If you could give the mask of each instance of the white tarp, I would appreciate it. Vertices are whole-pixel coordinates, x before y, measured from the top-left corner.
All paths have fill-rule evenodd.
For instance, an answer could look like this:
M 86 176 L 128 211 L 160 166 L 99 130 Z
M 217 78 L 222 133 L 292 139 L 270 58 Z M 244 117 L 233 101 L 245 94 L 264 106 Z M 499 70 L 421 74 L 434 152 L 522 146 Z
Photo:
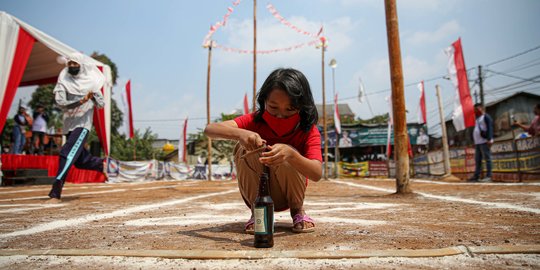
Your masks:
M 55 83 L 56 79 L 60 72 L 65 66 L 57 61 L 59 56 L 66 56 L 79 50 L 74 49 L 26 23 L 3 11 L 0 11 L 0 104 L 9 108 L 12 101 L 4 100 L 6 93 L 6 87 L 9 78 L 14 56 L 17 46 L 19 31 L 21 28 L 34 38 L 35 42 L 33 47 L 21 80 L 19 85 L 37 85 L 47 83 Z M 104 110 L 105 121 L 104 125 L 107 149 L 110 149 L 110 104 L 112 84 L 112 76 L 110 67 L 86 55 L 89 62 L 101 67 L 106 79 L 104 90 L 105 107 Z

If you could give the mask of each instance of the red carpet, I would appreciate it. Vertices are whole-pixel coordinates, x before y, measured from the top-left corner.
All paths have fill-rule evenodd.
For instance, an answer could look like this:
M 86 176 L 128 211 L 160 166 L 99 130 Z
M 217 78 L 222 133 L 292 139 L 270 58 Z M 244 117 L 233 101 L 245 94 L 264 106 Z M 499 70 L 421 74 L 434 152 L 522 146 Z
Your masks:
M 55 177 L 58 169 L 58 156 L 51 156 L 45 155 L 41 156 L 35 155 L 25 155 L 3 154 L 1 155 L 2 165 L 1 170 L 37 169 L 48 169 L 48 176 Z M 77 169 L 74 165 L 70 170 L 66 179 L 67 182 L 74 183 L 100 183 L 105 182 L 106 179 L 103 173 L 96 171 Z

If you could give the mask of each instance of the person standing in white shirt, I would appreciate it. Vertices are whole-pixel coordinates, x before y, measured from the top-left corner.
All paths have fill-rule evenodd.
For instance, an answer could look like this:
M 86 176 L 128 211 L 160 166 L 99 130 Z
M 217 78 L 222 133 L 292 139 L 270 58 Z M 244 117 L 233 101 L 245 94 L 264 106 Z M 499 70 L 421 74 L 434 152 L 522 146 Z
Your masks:
M 37 149 L 37 154 L 43 155 L 44 143 L 44 137 L 47 129 L 47 125 L 49 118 L 47 114 L 44 109 L 44 105 L 38 104 L 34 113 L 33 113 L 32 136 L 31 143 L 31 147 L 30 154 L 36 154 L 36 147 Z
M 483 105 L 477 102 L 474 106 L 476 117 L 476 122 L 475 127 L 473 133 L 473 138 L 475 145 L 475 171 L 473 177 L 468 180 L 470 182 L 491 182 L 492 172 L 492 164 L 491 153 L 490 148 L 493 142 L 493 120 L 489 115 L 485 113 L 485 109 Z M 482 180 L 480 177 L 482 170 L 482 160 L 485 160 L 486 166 L 486 175 Z

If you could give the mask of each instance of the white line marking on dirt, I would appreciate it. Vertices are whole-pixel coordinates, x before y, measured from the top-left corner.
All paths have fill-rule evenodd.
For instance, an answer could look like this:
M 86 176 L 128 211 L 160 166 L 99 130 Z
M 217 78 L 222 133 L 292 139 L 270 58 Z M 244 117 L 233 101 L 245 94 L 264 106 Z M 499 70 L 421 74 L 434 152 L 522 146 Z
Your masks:
M 422 192 L 414 192 L 417 194 L 429 198 L 448 201 L 459 202 L 471 204 L 476 204 L 489 207 L 490 208 L 508 209 L 520 211 L 530 212 L 540 214 L 540 209 L 536 208 L 524 207 L 512 204 L 506 203 L 501 203 L 487 202 L 469 199 L 459 198 L 461 197 L 436 195 Z M 332 182 L 343 184 L 351 186 L 356 187 L 378 191 L 389 193 L 395 193 L 395 190 L 376 187 L 371 186 L 362 184 L 351 183 L 347 182 L 333 180 Z
M 540 214 L 540 209 L 520 206 L 508 203 L 503 203 L 487 202 L 469 199 L 459 198 L 461 197 L 435 195 L 427 193 L 418 192 L 417 194 L 421 195 L 428 198 L 443 200 L 448 201 L 468 203 L 473 204 L 477 204 L 489 207 L 490 208 L 508 209 L 527 212 L 531 212 L 536 214 Z
M 207 224 L 210 219 L 213 224 L 220 224 L 234 222 L 243 222 L 248 219 L 244 216 L 236 215 L 195 214 L 194 215 L 178 216 L 159 218 L 149 218 L 130 220 L 123 223 L 127 226 L 148 226 L 152 227 L 159 226 L 185 226 Z M 337 226 L 341 224 L 353 224 L 369 226 L 372 225 L 382 225 L 387 223 L 387 221 L 344 218 L 322 216 L 315 218 L 315 222 L 327 223 L 331 223 Z M 289 214 L 280 212 L 275 214 L 275 222 L 291 222 L 291 218 Z
M 67 205 L 65 204 L 29 204 L 25 205 L 23 204 L 18 206 L 29 206 L 31 207 L 21 208 L 17 208 L 2 210 L 0 210 L 0 213 L 14 213 L 27 211 L 34 210 L 40 210 L 45 208 L 49 208 L 60 207 Z M 0 207 L 4 207 L 8 205 L 1 205 Z M 12 206 L 14 205 L 9 205 Z
M 158 203 L 146 205 L 142 205 L 118 210 L 109 213 L 101 214 L 96 214 L 65 220 L 60 220 L 38 225 L 29 229 L 11 232 L 12 233 L 0 234 L 0 239 L 4 239 L 24 235 L 29 235 L 62 228 L 72 226 L 74 226 L 90 222 L 117 217 L 126 216 L 134 213 L 146 211 L 162 207 L 171 206 L 184 203 L 195 200 L 210 197 L 228 194 L 230 193 L 237 192 L 237 188 L 231 190 L 201 195 Z
M 47 187 L 30 189 L 16 190 L 0 190 L 0 194 L 10 194 L 17 193 L 36 192 L 47 192 L 52 188 L 49 186 L 45 186 Z M 91 186 L 93 187 L 85 186 L 76 186 L 64 187 L 63 190 L 87 189 L 91 188 L 93 189 L 112 188 L 114 187 L 109 185 L 110 186 Z
M 444 182 L 433 180 L 415 179 L 411 179 L 412 182 L 427 183 L 431 184 L 448 185 L 481 185 L 502 186 L 540 186 L 540 183 L 523 182 L 519 183 L 480 183 L 460 182 Z
M 102 191 L 90 192 L 78 193 L 63 195 L 62 198 L 69 197 L 84 195 L 102 194 L 107 193 L 112 193 L 123 192 L 127 190 L 125 189 L 115 189 L 111 190 Z M 47 199 L 50 197 L 46 196 L 35 196 L 33 197 L 11 198 L 12 199 L 0 199 L 0 202 L 11 201 L 29 200 L 38 199 Z
M 175 188 L 180 186 L 182 185 L 170 185 L 168 186 L 162 186 L 150 187 L 146 187 L 131 189 L 135 191 L 148 190 L 164 189 L 169 188 Z

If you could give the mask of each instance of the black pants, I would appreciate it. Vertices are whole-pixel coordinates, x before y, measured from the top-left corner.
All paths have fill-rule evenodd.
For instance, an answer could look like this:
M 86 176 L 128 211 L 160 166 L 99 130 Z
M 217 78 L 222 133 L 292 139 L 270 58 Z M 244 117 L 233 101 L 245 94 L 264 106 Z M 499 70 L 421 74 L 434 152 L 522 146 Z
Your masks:
M 82 128 L 77 128 L 68 134 L 66 144 L 62 147 L 59 158 L 59 166 L 56 178 L 48 197 L 60 199 L 63 186 L 69 170 L 73 164 L 79 169 L 83 169 L 99 171 L 103 171 L 103 159 L 91 155 L 84 147 L 84 145 L 89 134 L 89 130 Z
M 37 154 L 41 155 L 43 154 L 44 144 L 44 139 L 45 133 L 43 132 L 36 131 L 32 131 L 31 146 L 30 154 L 34 154 L 36 153 L 36 149 L 35 145 L 36 143 L 36 139 L 39 139 Z

